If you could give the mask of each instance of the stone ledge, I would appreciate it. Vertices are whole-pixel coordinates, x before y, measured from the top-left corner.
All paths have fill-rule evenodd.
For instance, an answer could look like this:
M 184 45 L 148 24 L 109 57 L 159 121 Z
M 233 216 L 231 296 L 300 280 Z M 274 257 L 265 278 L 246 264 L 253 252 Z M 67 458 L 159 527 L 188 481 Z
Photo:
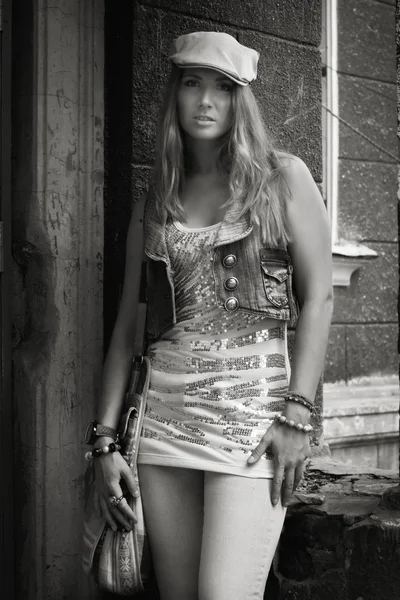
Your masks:
M 397 600 L 400 587 L 400 491 L 398 472 L 345 465 L 327 456 L 317 456 L 310 460 L 304 481 L 299 492 L 295 494 L 289 507 L 277 554 L 268 581 L 265 597 L 279 600 L 352 600 L 361 598 L 365 600 Z

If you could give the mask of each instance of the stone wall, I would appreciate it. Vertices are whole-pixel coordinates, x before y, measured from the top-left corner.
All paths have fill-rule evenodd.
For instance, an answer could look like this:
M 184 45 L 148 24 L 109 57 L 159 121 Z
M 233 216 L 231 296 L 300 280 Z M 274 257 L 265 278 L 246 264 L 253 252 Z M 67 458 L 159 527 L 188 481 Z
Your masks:
M 362 378 L 397 374 L 396 334 L 397 330 L 397 212 L 396 200 L 397 178 L 395 28 L 395 0 L 380 2 L 373 0 L 338 0 L 338 27 L 339 113 L 340 118 L 339 141 L 339 193 L 338 220 L 339 236 L 349 241 L 359 242 L 378 252 L 378 258 L 369 261 L 353 275 L 349 288 L 341 287 L 335 288 L 335 307 L 325 372 L 325 382 L 349 382 Z
M 367 470 L 338 463 L 328 457 L 319 457 L 311 461 L 302 489 L 291 500 L 277 552 L 267 585 L 265 600 L 398 600 L 400 585 L 400 492 L 398 473 L 376 469 Z

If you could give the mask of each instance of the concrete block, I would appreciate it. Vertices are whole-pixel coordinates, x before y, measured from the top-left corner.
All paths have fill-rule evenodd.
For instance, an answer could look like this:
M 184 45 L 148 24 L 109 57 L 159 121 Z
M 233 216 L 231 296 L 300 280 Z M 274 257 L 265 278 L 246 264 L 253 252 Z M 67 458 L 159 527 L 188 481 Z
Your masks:
M 361 0 L 338 0 L 338 49 L 339 71 L 379 80 L 396 82 L 395 17 L 395 8 L 385 3 Z
M 396 84 L 386 83 L 353 77 L 346 75 L 339 75 L 339 113 L 341 120 L 339 124 L 339 157 L 354 158 L 360 160 L 373 160 L 388 162 L 394 162 L 397 155 L 397 148 L 396 129 L 397 125 L 396 114 Z M 345 122 L 360 132 L 379 146 L 389 152 L 392 156 L 381 150 L 345 124 Z
M 384 469 L 397 470 L 399 462 L 399 442 L 382 443 L 378 447 L 378 462 L 377 464 L 378 468 Z
M 388 452 L 387 448 L 398 448 L 398 426 L 397 430 L 388 435 L 379 432 L 374 435 L 365 433 L 361 430 L 360 435 L 337 438 L 331 438 L 326 435 L 324 440 L 328 443 L 332 457 L 348 464 L 367 465 L 374 468 L 398 469 L 398 454 L 394 456 Z M 353 424 L 350 419 L 344 418 L 340 420 L 344 427 L 339 429 L 353 431 L 354 421 L 359 427 L 364 420 L 366 423 L 366 429 L 373 427 L 373 419 L 353 419 Z M 384 448 L 382 455 L 382 463 L 384 462 L 386 466 L 379 462 L 380 448 Z M 398 410 L 396 416 L 398 422 Z
M 210 2 L 203 0 L 144 0 L 143 3 L 179 13 L 185 13 L 197 17 L 210 19 L 214 24 L 225 23 L 235 27 L 253 29 L 289 39 L 319 45 L 321 26 L 320 18 L 321 10 L 321 1 L 317 0 L 313 2 L 296 2 L 292 0 L 283 0 L 279 2 L 275 0 L 242 0 L 238 2 L 232 2 L 228 0 L 221 0 Z
M 345 326 L 341 325 L 332 325 L 330 331 L 329 339 L 325 362 L 324 375 L 324 382 L 335 382 L 343 380 L 346 380 L 346 345 Z
M 358 241 L 374 241 L 397 242 L 397 164 L 388 164 L 356 161 L 341 159 L 339 163 L 339 206 L 338 215 L 339 237 L 349 240 Z
M 258 77 L 253 86 L 253 90 L 261 104 L 262 112 L 267 126 L 277 143 L 285 149 L 301 157 L 306 163 L 317 181 L 322 181 L 322 156 L 319 151 L 321 140 L 321 103 L 320 52 L 310 47 L 303 47 L 261 34 L 246 31 L 239 34 L 239 40 L 261 52 Z
M 346 328 L 347 360 L 347 371 L 349 379 L 353 379 L 377 375 L 389 375 L 398 373 L 397 336 L 397 324 L 389 324 L 387 325 L 359 325 Z
M 339 287 L 335 288 L 333 323 L 381 323 L 397 321 L 397 289 L 398 285 L 397 258 L 398 249 L 396 243 L 368 243 L 368 246 L 378 253 L 378 257 L 373 259 L 365 260 L 365 264 L 352 275 L 350 287 Z M 379 344 L 379 338 L 375 343 Z M 390 348 L 394 348 L 391 343 Z

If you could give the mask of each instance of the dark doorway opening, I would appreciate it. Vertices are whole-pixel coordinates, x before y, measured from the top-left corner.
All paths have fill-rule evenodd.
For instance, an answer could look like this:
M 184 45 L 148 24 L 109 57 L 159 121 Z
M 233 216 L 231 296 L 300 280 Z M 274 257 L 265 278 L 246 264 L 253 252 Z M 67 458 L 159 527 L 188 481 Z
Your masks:
M 115 319 L 122 290 L 125 258 L 125 241 L 130 217 L 132 198 L 132 103 L 132 91 L 133 71 L 132 67 L 134 2 L 130 0 L 105 0 L 105 176 L 104 199 L 105 197 L 104 251 L 104 351 L 107 351 Z

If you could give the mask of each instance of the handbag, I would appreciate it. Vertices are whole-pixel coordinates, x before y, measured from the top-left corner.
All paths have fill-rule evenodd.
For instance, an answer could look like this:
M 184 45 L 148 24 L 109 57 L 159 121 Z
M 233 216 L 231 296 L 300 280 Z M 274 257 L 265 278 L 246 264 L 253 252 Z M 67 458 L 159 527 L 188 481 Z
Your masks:
M 102 590 L 123 596 L 131 596 L 144 591 L 144 587 L 150 571 L 150 555 L 147 538 L 141 496 L 134 498 L 130 493 L 126 495 L 127 502 L 136 515 L 137 521 L 129 532 L 113 531 L 99 511 L 99 494 L 93 478 L 94 469 L 92 467 L 92 479 L 85 508 L 82 562 L 84 571 L 93 578 L 96 585 Z M 129 384 L 125 396 L 118 428 L 120 452 L 131 468 L 140 491 L 137 467 L 137 458 L 150 378 L 151 367 L 149 359 L 143 355 L 145 326 L 147 307 L 143 292 L 145 288 L 145 263 L 143 261 L 137 317 L 136 335 L 134 347 L 141 353 L 136 353 L 133 360 Z M 125 493 L 124 485 L 121 481 Z

